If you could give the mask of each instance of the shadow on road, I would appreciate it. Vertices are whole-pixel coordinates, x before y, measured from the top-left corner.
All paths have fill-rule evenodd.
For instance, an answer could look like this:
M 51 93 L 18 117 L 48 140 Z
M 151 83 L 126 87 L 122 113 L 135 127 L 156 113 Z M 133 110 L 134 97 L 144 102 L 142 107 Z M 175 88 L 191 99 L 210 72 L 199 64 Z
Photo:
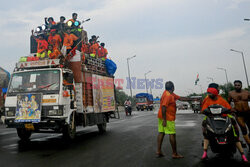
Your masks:
M 74 148 L 75 147 L 80 144 L 81 146 L 84 142 L 86 144 L 89 142 L 87 141 L 92 141 L 99 137 L 96 136 L 103 136 L 107 135 L 108 132 L 104 133 L 106 134 L 101 134 L 97 131 L 92 132 L 88 132 L 84 131 L 85 132 L 80 131 L 82 132 L 77 132 L 76 137 L 74 140 L 67 140 L 62 137 L 62 135 L 61 135 L 57 137 L 53 137 L 46 139 L 38 140 L 34 139 L 36 140 L 23 141 L 19 140 L 18 143 L 18 152 L 35 151 L 33 150 L 46 151 L 51 151 L 55 150 L 60 151 Z

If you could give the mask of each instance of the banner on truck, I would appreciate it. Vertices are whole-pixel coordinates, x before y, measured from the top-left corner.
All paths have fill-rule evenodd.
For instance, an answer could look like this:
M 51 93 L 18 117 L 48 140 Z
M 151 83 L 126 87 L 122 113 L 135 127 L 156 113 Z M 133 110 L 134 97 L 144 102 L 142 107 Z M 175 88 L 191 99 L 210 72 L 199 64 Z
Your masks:
M 94 112 L 100 112 L 115 111 L 115 105 L 114 86 L 114 79 L 112 78 L 96 75 L 93 74 L 92 76 L 93 92 L 94 108 Z
M 20 94 L 18 95 L 17 96 L 17 100 L 16 115 L 15 122 L 40 122 L 41 114 L 41 104 L 42 94 Z

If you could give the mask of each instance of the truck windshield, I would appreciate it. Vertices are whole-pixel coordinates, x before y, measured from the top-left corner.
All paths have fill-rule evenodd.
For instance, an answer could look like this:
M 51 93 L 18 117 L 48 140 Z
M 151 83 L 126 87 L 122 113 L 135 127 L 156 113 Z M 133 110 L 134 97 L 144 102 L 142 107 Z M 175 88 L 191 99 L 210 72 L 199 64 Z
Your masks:
M 139 103 L 143 103 L 146 102 L 146 98 L 137 98 L 137 102 Z
M 58 70 L 42 70 L 40 71 L 33 71 L 17 73 L 14 73 L 12 76 L 11 82 L 9 87 L 8 94 L 12 95 L 15 94 L 19 93 L 36 92 L 41 92 L 45 93 L 48 92 L 55 93 L 59 91 L 60 71 Z

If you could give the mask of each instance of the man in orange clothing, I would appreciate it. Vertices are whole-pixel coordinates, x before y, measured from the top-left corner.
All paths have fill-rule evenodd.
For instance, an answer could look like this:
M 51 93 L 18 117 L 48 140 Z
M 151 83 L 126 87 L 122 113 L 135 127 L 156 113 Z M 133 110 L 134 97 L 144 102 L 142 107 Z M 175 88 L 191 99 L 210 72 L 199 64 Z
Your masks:
M 75 41 L 79 38 L 77 37 L 72 33 L 71 32 L 70 28 L 68 27 L 66 31 L 66 33 L 64 33 L 63 48 L 64 51 L 66 48 L 66 54 L 68 54 L 71 50 L 74 43 L 74 41 Z
M 161 150 L 162 143 L 164 138 L 165 134 L 168 134 L 170 139 L 170 145 L 171 143 L 173 153 L 172 154 L 172 158 L 176 159 L 183 158 L 183 156 L 177 153 L 176 138 L 175 124 L 176 112 L 176 100 L 185 101 L 191 101 L 195 99 L 185 97 L 181 97 L 175 94 L 174 93 L 174 89 L 175 90 L 173 82 L 169 81 L 165 83 L 165 90 L 162 95 L 160 103 L 160 107 L 158 113 L 158 132 L 159 132 L 157 140 L 157 150 L 156 154 L 158 158 L 164 156 Z
M 107 58 L 107 56 L 108 52 L 106 48 L 104 48 L 105 44 L 106 43 L 101 43 L 99 48 L 98 49 L 98 53 L 97 51 L 98 55 L 98 58 L 102 59 L 104 62 Z
M 37 57 L 40 58 L 45 58 L 45 52 L 47 51 L 48 47 L 48 42 L 44 39 L 44 35 L 42 34 L 38 36 L 38 38 L 34 36 L 34 30 L 30 31 L 32 32 L 32 37 L 36 40 L 37 44 Z
M 50 44 L 48 47 L 48 52 L 47 53 L 49 58 L 52 59 L 58 59 L 61 54 L 61 53 L 57 48 L 53 48 L 52 44 L 51 46 Z
M 95 57 L 96 57 L 97 51 L 98 51 L 99 45 L 97 42 L 98 36 L 97 38 L 94 34 L 91 39 L 89 51 L 90 51 L 90 56 Z
M 50 34 L 48 38 L 48 43 L 53 46 L 54 50 L 55 48 L 60 49 L 61 47 L 61 43 L 62 41 L 60 35 L 56 34 L 56 29 L 51 29 L 50 32 Z
M 201 113 L 204 113 L 206 108 L 207 109 L 210 106 L 215 104 L 220 105 L 228 109 L 231 109 L 231 107 L 229 103 L 219 95 L 219 91 L 218 89 L 219 85 L 215 83 L 210 83 L 207 90 L 208 95 L 206 99 L 204 99 L 201 111 Z M 231 117 L 232 124 L 235 130 L 237 136 L 235 136 L 235 138 L 236 146 L 241 154 L 242 158 L 243 161 L 246 162 L 248 161 L 245 156 L 243 150 L 243 149 L 239 140 L 239 134 L 238 127 L 235 120 L 232 118 Z M 204 144 L 204 151 L 202 156 L 202 160 L 207 159 L 207 151 L 209 143 L 208 137 L 206 133 L 206 118 L 205 118 L 202 124 L 203 128 Z

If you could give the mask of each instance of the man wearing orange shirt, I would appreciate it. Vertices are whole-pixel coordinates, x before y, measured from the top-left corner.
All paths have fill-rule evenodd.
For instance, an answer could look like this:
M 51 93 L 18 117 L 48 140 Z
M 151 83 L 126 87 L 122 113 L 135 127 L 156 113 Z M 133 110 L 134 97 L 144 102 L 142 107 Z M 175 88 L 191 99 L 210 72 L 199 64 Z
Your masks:
M 34 30 L 30 31 L 32 32 L 32 37 L 36 40 L 37 44 L 37 57 L 40 58 L 44 58 L 45 56 L 45 52 L 47 51 L 48 47 L 48 42 L 44 39 L 44 35 L 42 34 L 38 36 L 38 38 L 34 36 Z
M 66 54 L 68 54 L 71 50 L 74 43 L 74 41 L 75 41 L 79 38 L 77 37 L 73 34 L 71 32 L 70 28 L 67 28 L 66 33 L 64 33 L 63 48 L 66 48 Z
M 160 103 L 160 107 L 158 113 L 158 132 L 159 132 L 157 140 L 157 150 L 156 154 L 158 158 L 164 156 L 161 150 L 162 143 L 164 138 L 165 134 L 168 134 L 170 139 L 170 143 L 172 147 L 172 158 L 176 159 L 183 158 L 183 156 L 177 153 L 176 138 L 175 124 L 176 112 L 176 102 L 177 100 L 184 101 L 191 101 L 195 99 L 185 97 L 181 97 L 175 94 L 174 93 L 175 88 L 173 82 L 169 81 L 165 83 L 165 90 L 162 95 Z
M 91 39 L 90 48 L 89 47 L 90 55 L 90 56 L 95 57 L 96 57 L 97 52 L 99 47 L 99 44 L 97 42 L 97 38 L 94 34 Z
M 97 51 L 98 55 L 98 58 L 102 59 L 104 62 L 107 58 L 107 56 L 108 52 L 106 48 L 104 48 L 105 44 L 106 43 L 101 43 L 99 48 L 98 49 L 98 53 Z
M 208 95 L 207 98 L 204 99 L 202 106 L 201 113 L 204 113 L 207 108 L 211 105 L 217 104 L 222 106 L 226 108 L 231 110 L 231 107 L 229 103 L 219 95 L 219 88 L 218 90 L 219 85 L 215 83 L 210 83 L 207 90 Z M 235 120 L 232 118 L 231 117 L 233 127 L 234 127 L 236 135 L 235 137 L 236 145 L 237 148 L 241 154 L 242 159 L 244 162 L 248 162 L 248 161 L 244 154 L 243 149 L 239 140 L 239 132 L 238 127 Z M 205 118 L 202 124 L 203 128 L 204 144 L 203 146 L 204 150 L 202 157 L 202 160 L 207 159 L 207 151 L 209 143 L 209 141 L 206 132 L 206 125 Z M 226 116 L 228 116 L 227 114 Z
M 53 46 L 54 50 L 55 48 L 60 49 L 61 47 L 61 43 L 62 41 L 60 35 L 56 34 L 56 29 L 51 29 L 50 34 L 48 38 L 48 43 Z

